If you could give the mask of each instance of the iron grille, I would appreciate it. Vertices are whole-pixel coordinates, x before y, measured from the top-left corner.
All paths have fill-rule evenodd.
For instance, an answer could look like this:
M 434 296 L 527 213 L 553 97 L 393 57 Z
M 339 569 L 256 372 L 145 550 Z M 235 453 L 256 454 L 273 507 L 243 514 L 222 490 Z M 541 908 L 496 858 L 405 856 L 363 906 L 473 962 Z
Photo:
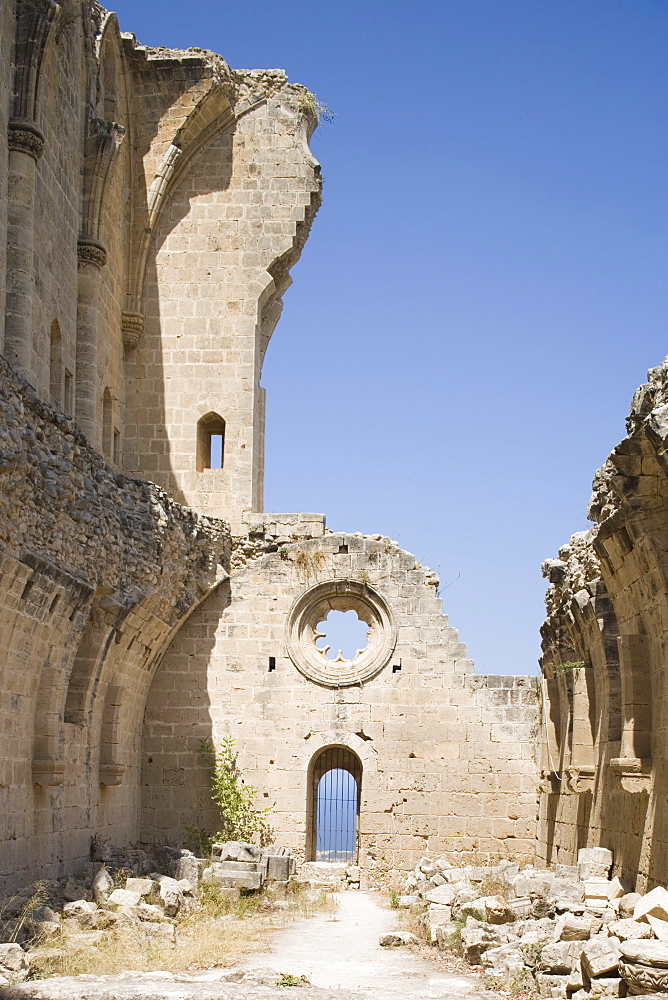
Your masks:
M 357 850 L 361 768 L 358 758 L 345 747 L 330 747 L 323 751 L 317 761 L 314 772 L 315 792 L 315 859 L 321 861 L 354 863 L 357 859 Z

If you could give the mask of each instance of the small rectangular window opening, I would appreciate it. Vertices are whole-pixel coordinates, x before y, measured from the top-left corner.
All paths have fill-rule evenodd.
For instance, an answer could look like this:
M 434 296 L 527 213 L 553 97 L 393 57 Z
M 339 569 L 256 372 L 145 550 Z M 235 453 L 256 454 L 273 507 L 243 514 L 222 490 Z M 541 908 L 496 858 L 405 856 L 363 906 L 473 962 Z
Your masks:
M 209 468 L 218 470 L 223 468 L 223 434 L 214 432 L 209 434 Z
M 217 414 L 212 412 L 199 419 L 197 426 L 197 456 L 196 463 L 198 472 L 218 471 L 222 470 L 224 465 L 226 422 Z
M 348 545 L 346 544 L 341 544 L 338 549 L 339 554 L 347 554 L 349 550 L 348 549 Z
M 275 657 L 271 656 L 273 657 L 269 657 L 269 667 L 268 665 L 269 672 L 271 672 L 275 671 L 276 667 L 276 661 Z
M 400 663 L 398 664 L 393 664 L 392 669 L 393 674 L 394 673 L 400 673 L 402 668 Z

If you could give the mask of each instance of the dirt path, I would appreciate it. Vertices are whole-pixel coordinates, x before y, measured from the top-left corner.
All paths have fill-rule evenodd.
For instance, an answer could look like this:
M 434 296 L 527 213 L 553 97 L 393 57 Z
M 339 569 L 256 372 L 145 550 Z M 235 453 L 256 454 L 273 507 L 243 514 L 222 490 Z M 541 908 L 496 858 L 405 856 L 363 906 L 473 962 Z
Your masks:
M 379 935 L 397 928 L 397 918 L 395 912 L 380 907 L 371 894 L 354 890 L 336 894 L 339 907 L 336 913 L 323 915 L 298 923 L 278 932 L 273 939 L 271 952 L 251 956 L 243 963 L 245 968 L 270 968 L 278 973 L 299 976 L 304 975 L 315 986 L 327 989 L 353 990 L 372 1000 L 484 1000 L 493 996 L 472 979 L 441 972 L 434 966 L 403 948 L 380 948 Z

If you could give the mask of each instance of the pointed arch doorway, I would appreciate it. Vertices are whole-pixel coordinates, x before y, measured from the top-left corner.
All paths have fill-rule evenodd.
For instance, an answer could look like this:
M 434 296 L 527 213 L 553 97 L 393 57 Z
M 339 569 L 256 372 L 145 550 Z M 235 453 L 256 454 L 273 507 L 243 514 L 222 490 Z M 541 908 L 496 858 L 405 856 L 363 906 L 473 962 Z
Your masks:
M 359 816 L 361 795 L 362 765 L 356 754 L 345 746 L 328 746 L 319 751 L 312 760 L 310 770 L 307 833 L 307 851 L 309 860 L 356 863 L 358 852 Z

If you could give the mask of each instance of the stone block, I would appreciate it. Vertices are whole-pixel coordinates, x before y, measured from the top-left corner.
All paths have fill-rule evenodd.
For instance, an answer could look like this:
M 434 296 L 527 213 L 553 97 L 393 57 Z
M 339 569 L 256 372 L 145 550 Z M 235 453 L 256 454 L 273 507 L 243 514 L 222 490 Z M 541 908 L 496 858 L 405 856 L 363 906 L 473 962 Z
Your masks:
M 636 904 L 642 899 L 642 895 L 635 892 L 629 892 L 620 897 L 618 910 L 620 918 L 632 918 Z
M 19 944 L 13 943 L 0 943 L 0 970 L 7 971 L 11 973 L 18 973 L 29 970 L 30 959 L 28 955 Z
M 512 944 L 506 944 L 485 951 L 481 956 L 480 960 L 483 967 L 496 977 L 506 980 L 514 977 L 524 969 L 524 959 L 519 950 Z
M 379 943 L 381 947 L 393 947 L 418 944 L 420 940 L 413 934 L 406 931 L 393 931 L 380 936 Z
M 219 869 L 232 872 L 258 872 L 264 870 L 264 864 L 258 861 L 244 862 L 226 860 L 224 861 L 216 861 L 215 863 Z
M 578 861 L 577 868 L 580 879 L 585 880 L 591 878 L 608 878 L 613 861 L 613 856 L 610 850 L 602 848 L 583 848 L 578 851 Z
M 600 978 L 591 980 L 589 992 L 588 996 L 589 1000 L 608 1000 L 608 998 L 627 997 L 627 987 L 625 981 L 620 977 L 602 977 Z
M 645 918 L 656 938 L 664 943 L 668 943 L 668 921 L 660 919 L 648 913 Z
M 544 973 L 537 973 L 535 977 L 537 996 L 541 998 L 564 998 L 568 997 L 567 986 L 570 977 Z
M 620 955 L 618 939 L 609 937 L 599 934 L 584 944 L 582 951 L 582 959 L 583 967 L 590 978 L 606 975 L 617 971 L 619 957 Z
M 631 918 L 626 918 L 613 921 L 607 925 L 608 934 L 617 937 L 621 941 L 643 939 L 648 939 L 652 937 L 652 928 L 648 922 L 642 921 L 643 922 L 636 921 Z
M 92 914 L 96 909 L 96 904 L 90 902 L 85 900 L 79 900 L 66 903 L 63 907 L 63 916 L 67 918 L 85 916 Z M 123 890 L 116 890 L 122 893 Z
M 586 916 L 577 916 L 567 911 L 560 916 L 556 923 L 554 933 L 554 938 L 556 942 L 563 941 L 577 941 L 588 940 L 591 934 L 591 922 Z
M 653 940 L 623 941 L 620 946 L 619 969 L 631 995 L 650 995 L 655 993 L 665 995 L 668 991 L 668 945 L 660 941 Z
M 657 886 L 637 901 L 633 911 L 633 919 L 638 920 L 644 920 L 649 914 L 662 920 L 668 920 L 668 891 L 661 886 Z
M 201 863 L 191 852 L 182 851 L 181 856 L 177 864 L 175 875 L 177 880 L 187 879 L 193 888 L 197 887 L 199 880 L 199 875 Z
M 569 975 L 579 959 L 583 946 L 577 941 L 559 941 L 561 942 L 546 945 L 542 950 L 540 955 L 539 964 L 541 971 L 556 975 Z
M 531 912 L 532 904 L 530 897 L 527 896 L 523 897 L 517 897 L 508 901 L 507 905 L 515 920 L 519 920 L 526 919 Z
M 202 875 L 202 881 L 212 883 L 225 888 L 230 888 L 252 890 L 260 890 L 262 882 L 260 873 L 256 872 L 240 872 L 226 871 L 215 864 L 205 869 Z
M 451 884 L 445 883 L 431 889 L 426 893 L 424 898 L 430 903 L 448 905 L 453 902 L 457 894 L 457 889 Z
M 262 854 L 262 849 L 256 845 L 250 843 L 231 841 L 222 843 L 214 843 L 212 847 L 212 856 L 221 861 L 241 861 L 248 862 L 259 861 Z
M 469 927 L 468 923 L 462 930 L 461 935 L 462 949 L 467 960 L 472 964 L 479 964 L 483 953 L 491 948 L 499 947 L 502 943 L 500 935 L 488 928 L 475 923 Z
M 585 904 L 589 907 L 607 907 L 609 898 L 610 886 L 610 882 L 605 878 L 588 878 L 583 883 Z
M 267 865 L 266 874 L 267 879 L 276 881 L 287 882 L 291 873 L 291 863 L 293 859 L 288 855 L 266 855 L 266 862 Z
M 150 896 L 157 893 L 158 889 L 156 882 L 150 878 L 141 878 L 131 877 L 126 880 L 125 887 L 127 891 L 139 893 L 140 896 Z
M 120 906 L 137 906 L 141 899 L 141 893 L 134 891 L 130 891 L 118 888 L 111 893 L 110 894 L 107 901 L 110 904 Z
M 552 884 L 546 897 L 546 901 L 548 905 L 558 912 L 569 910 L 576 911 L 584 907 L 584 888 L 583 884 L 577 881 L 569 879 L 554 879 Z M 605 898 L 607 900 L 607 894 Z

